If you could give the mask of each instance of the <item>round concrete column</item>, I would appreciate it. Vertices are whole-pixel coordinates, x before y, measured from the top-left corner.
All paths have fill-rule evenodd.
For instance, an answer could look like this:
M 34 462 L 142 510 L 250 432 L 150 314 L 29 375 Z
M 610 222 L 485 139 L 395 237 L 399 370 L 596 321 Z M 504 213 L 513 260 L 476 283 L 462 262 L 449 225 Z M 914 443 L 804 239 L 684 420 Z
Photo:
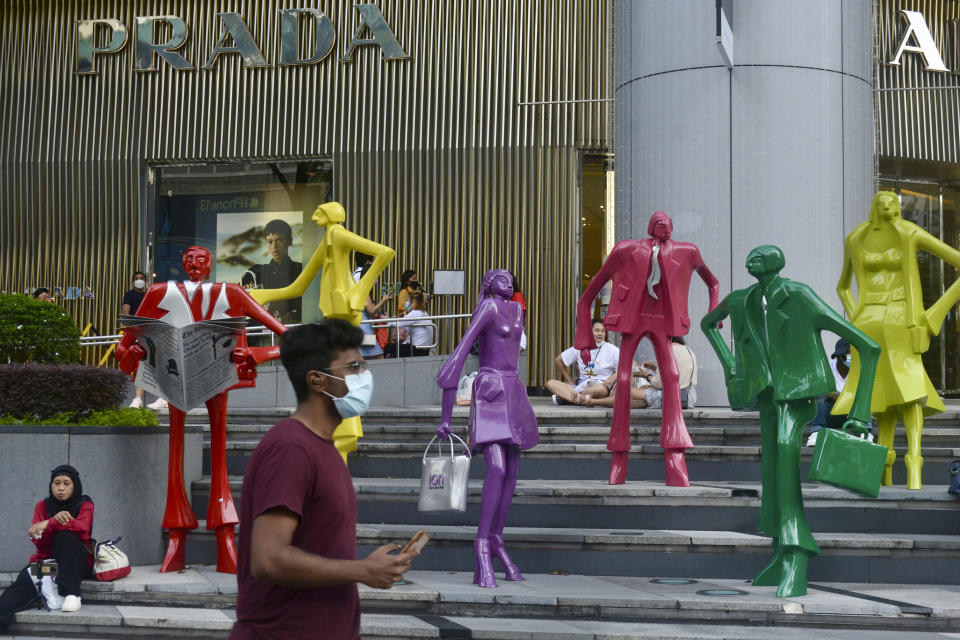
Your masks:
M 834 290 L 840 271 L 844 235 L 867 216 L 874 183 L 874 135 L 872 91 L 872 17 L 870 0 L 735 0 L 729 13 L 733 34 L 733 69 L 727 68 L 715 42 L 716 0 L 622 0 L 615 3 L 615 125 L 617 238 L 642 238 L 651 212 L 663 209 L 674 218 L 674 238 L 698 244 L 708 265 L 721 281 L 721 296 L 755 282 L 743 268 L 748 251 L 759 244 L 776 244 L 784 250 L 787 261 L 785 276 L 811 285 L 833 308 L 841 309 Z M 697 326 L 707 307 L 706 289 L 694 279 L 689 302 L 694 327 L 689 340 L 699 357 L 701 372 L 698 390 L 701 405 L 727 404 L 720 366 Z

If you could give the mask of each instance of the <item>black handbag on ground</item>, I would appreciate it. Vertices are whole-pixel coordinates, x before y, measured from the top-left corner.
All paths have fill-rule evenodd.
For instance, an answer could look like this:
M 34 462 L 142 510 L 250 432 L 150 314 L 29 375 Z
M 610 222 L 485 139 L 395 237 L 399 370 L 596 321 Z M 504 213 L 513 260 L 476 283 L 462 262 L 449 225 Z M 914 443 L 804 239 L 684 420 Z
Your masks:
M 955 460 L 948 465 L 948 469 L 950 473 L 948 491 L 949 493 L 960 497 L 960 460 Z

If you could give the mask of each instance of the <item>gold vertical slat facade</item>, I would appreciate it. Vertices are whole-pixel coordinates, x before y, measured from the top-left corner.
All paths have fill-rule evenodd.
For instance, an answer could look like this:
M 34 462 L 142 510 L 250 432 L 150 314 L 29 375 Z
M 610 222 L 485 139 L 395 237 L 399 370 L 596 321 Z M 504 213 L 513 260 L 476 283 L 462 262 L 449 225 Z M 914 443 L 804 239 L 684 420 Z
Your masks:
M 879 44 L 877 109 L 879 133 L 878 155 L 884 157 L 960 164 L 960 131 L 957 124 L 960 118 L 960 4 L 955 0 L 879 0 L 878 14 Z M 922 56 L 916 53 L 903 53 L 900 66 L 890 65 L 907 30 L 907 25 L 901 14 L 902 10 L 920 12 L 950 73 L 925 71 Z M 916 46 L 916 40 L 911 38 L 909 45 Z
M 150 166 L 181 162 L 330 157 L 333 161 L 334 197 L 346 206 L 349 228 L 398 250 L 388 280 L 411 266 L 427 280 L 434 269 L 465 269 L 468 292 L 464 297 L 440 297 L 433 313 L 469 312 L 484 270 L 508 267 L 517 274 L 529 304 L 530 384 L 540 384 L 553 373 L 552 357 L 571 341 L 580 282 L 578 156 L 581 149 L 605 150 L 609 104 L 601 101 L 522 107 L 521 102 L 606 99 L 613 94 L 607 69 L 609 0 L 374 0 L 409 59 L 384 62 L 377 47 L 358 47 L 351 62 L 339 62 L 360 19 L 353 2 L 305 0 L 65 0 L 53 3 L 5 2 L 0 10 L 0 206 L 0 291 L 21 291 L 33 285 L 91 286 L 96 299 L 64 303 L 81 325 L 89 321 L 110 333 L 131 272 L 142 265 Z M 279 10 L 300 7 L 321 8 L 331 19 L 338 38 L 328 58 L 311 66 L 279 67 Z M 181 72 L 160 61 L 156 72 L 134 72 L 135 16 L 177 15 L 186 22 L 190 36 L 180 51 L 195 68 Z M 76 76 L 76 20 L 113 17 L 127 26 L 129 41 L 121 53 L 97 56 L 98 76 Z M 272 67 L 247 69 L 236 54 L 220 55 L 215 70 L 200 70 L 220 33 L 219 12 L 238 11 Z M 442 332 L 441 352 L 448 352 L 464 325 Z

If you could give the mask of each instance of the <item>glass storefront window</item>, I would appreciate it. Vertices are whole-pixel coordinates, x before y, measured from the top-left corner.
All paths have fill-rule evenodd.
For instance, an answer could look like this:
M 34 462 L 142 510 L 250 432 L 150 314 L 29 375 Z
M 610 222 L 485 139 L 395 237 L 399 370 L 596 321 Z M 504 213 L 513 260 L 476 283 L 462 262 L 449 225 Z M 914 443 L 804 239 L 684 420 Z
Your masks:
M 207 248 L 216 257 L 210 280 L 240 283 L 247 287 L 276 288 L 285 286 L 294 280 L 317 246 L 320 231 L 311 218 L 316 205 L 332 200 L 332 161 L 323 159 L 310 160 L 154 166 L 153 251 L 154 281 L 182 280 L 182 252 L 189 246 L 198 245 Z M 318 315 L 318 278 L 301 299 L 270 303 L 267 308 L 287 324 L 316 320 Z
M 943 366 L 944 376 L 942 389 L 945 394 L 960 395 L 960 376 L 958 370 L 958 359 L 960 359 L 960 312 L 960 306 L 955 306 L 946 317 L 942 331 L 944 362 Z M 960 191 L 943 186 L 941 190 L 941 209 L 942 239 L 953 248 L 960 248 L 960 225 L 958 205 L 960 201 Z M 943 264 L 943 286 L 948 289 L 957 278 L 958 270 L 950 264 Z
M 960 199 L 960 192 L 941 184 L 912 182 L 896 180 L 881 180 L 879 188 L 892 190 L 899 194 L 903 218 L 915 223 L 929 233 L 955 249 L 960 247 L 960 224 L 958 220 L 958 203 Z M 956 305 L 947 316 L 940 334 L 931 338 L 930 347 L 923 357 L 924 366 L 934 386 L 944 395 L 960 395 L 960 384 L 957 361 L 960 356 L 960 316 Z M 932 305 L 957 278 L 957 268 L 924 251 L 920 251 L 917 257 L 925 307 Z
M 581 194 L 581 222 L 580 237 L 582 274 L 581 291 L 585 290 L 593 276 L 598 272 L 607 254 L 608 235 L 612 236 L 612 230 L 609 226 L 611 217 L 607 209 L 611 204 L 607 189 L 612 169 L 612 156 L 608 154 L 583 154 L 581 162 L 580 184 Z

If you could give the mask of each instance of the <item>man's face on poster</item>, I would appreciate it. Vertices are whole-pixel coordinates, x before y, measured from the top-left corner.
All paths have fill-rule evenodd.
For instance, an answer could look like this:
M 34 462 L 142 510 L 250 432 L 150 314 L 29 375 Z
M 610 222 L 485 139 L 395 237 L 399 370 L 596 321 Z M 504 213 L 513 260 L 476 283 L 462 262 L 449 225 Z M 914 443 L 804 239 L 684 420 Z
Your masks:
M 266 237 L 267 247 L 273 261 L 278 262 L 284 262 L 288 257 L 289 248 L 292 242 L 292 238 L 278 234 L 268 234 Z

